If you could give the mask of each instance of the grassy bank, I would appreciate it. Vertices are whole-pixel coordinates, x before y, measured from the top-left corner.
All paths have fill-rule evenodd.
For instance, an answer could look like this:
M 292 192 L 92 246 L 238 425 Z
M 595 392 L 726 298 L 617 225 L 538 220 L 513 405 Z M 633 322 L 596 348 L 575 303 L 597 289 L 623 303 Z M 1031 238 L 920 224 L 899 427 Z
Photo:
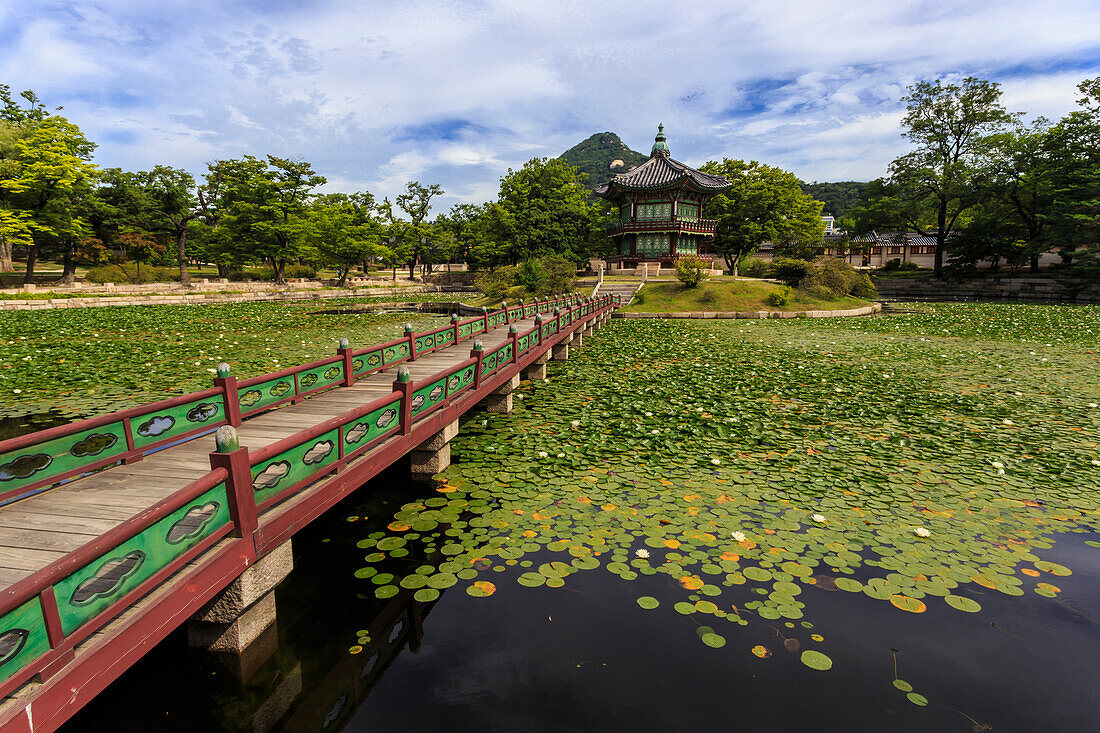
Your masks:
M 688 288 L 678 282 L 653 282 L 642 287 L 631 304 L 623 310 L 627 312 L 654 313 L 696 311 L 751 311 L 768 310 L 773 311 L 836 310 L 855 308 L 867 305 L 868 301 L 848 296 L 831 299 L 817 298 L 798 290 L 788 289 L 778 283 L 737 280 L 730 282 L 705 282 L 695 288 Z M 789 292 L 789 303 L 780 306 L 770 305 L 768 300 L 770 296 L 783 294 Z

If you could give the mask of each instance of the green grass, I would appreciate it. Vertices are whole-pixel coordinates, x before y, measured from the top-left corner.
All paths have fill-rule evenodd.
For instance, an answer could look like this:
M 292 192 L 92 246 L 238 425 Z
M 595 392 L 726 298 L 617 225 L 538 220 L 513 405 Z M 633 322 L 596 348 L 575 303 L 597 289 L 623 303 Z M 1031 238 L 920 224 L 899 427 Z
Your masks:
M 791 289 L 791 300 L 787 306 L 769 306 L 766 300 L 770 294 L 784 292 L 784 286 L 775 283 L 739 280 L 731 282 L 705 282 L 695 288 L 688 288 L 678 282 L 659 282 L 646 284 L 635 297 L 635 301 L 623 310 L 627 312 L 650 313 L 700 311 L 753 311 L 766 310 L 787 312 L 809 310 L 838 310 L 855 308 L 867 305 L 868 301 L 848 296 L 830 300 L 815 298 L 806 293 Z

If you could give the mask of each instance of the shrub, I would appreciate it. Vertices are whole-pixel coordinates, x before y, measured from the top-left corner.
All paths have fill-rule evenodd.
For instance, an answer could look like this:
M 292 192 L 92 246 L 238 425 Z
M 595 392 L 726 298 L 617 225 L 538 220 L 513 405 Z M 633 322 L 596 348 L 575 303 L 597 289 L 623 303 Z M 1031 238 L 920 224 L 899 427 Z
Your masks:
M 877 299 L 879 295 L 870 278 L 866 272 L 860 272 L 856 284 L 850 292 L 853 296 L 864 299 Z
M 518 266 L 501 266 L 478 273 L 473 285 L 483 293 L 494 300 L 504 297 L 513 288 L 518 286 L 523 289 L 523 294 L 541 297 L 572 291 L 576 280 L 576 268 L 570 261 L 558 256 L 550 256 L 536 259 L 528 260 Z
M 316 270 L 312 267 L 304 265 L 287 265 L 284 269 L 284 278 L 293 278 L 312 279 L 316 278 L 317 274 Z
M 572 291 L 576 283 L 577 273 L 574 263 L 563 257 L 556 255 L 544 257 L 539 260 L 547 275 L 545 286 L 546 292 L 541 294 L 558 294 Z
M 781 286 L 781 290 L 770 293 L 765 300 L 768 305 L 775 307 L 781 307 L 789 305 L 791 301 L 791 289 L 787 286 Z
M 528 291 L 534 293 L 540 293 L 546 286 L 548 279 L 548 275 L 546 270 L 538 260 L 532 260 L 530 259 L 523 262 L 519 267 L 515 276 L 516 282 L 521 285 Z
M 886 261 L 881 265 L 880 269 L 885 272 L 893 271 L 899 269 L 901 265 L 901 261 L 900 258 L 895 258 Z
M 156 282 L 167 282 L 178 281 L 180 278 L 178 269 L 169 267 L 159 267 L 148 265 L 139 266 L 135 263 L 112 264 L 95 267 L 88 270 L 85 279 L 93 283 L 121 283 L 140 284 Z
M 805 260 L 786 258 L 778 258 L 773 261 L 774 276 L 791 287 L 797 287 L 814 272 L 814 264 Z
M 919 265 L 911 261 L 910 261 L 900 263 L 896 269 L 900 271 L 913 271 L 921 269 Z
M 766 262 L 758 258 L 747 258 L 739 269 L 739 274 L 746 277 L 757 278 L 765 278 L 772 277 L 774 273 L 774 269 L 771 263 Z
M 501 266 L 477 273 L 474 284 L 477 289 L 490 298 L 497 300 L 503 297 L 514 285 L 518 268 L 514 266 Z
M 248 281 L 274 281 L 274 271 L 270 268 L 243 269 L 238 267 L 230 269 L 227 274 L 227 278 L 231 281 L 247 282 Z
M 706 304 L 708 305 L 717 303 L 719 299 L 717 293 L 711 289 L 707 289 L 702 292 L 698 299 L 701 304 Z
M 696 287 L 704 280 L 708 277 L 709 263 L 702 259 L 696 256 L 689 255 L 677 258 L 674 266 L 676 278 L 688 288 L 692 288 Z

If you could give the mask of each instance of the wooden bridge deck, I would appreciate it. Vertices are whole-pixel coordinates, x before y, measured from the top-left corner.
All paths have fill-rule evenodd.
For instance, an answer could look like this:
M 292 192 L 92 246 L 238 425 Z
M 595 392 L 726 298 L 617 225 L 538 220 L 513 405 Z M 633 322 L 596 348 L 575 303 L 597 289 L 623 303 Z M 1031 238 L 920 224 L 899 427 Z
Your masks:
M 10 505 L 0 507 L 0 588 L 6 587 L 49 565 L 152 505 L 174 494 L 210 471 L 209 454 L 215 450 L 212 433 L 159 451 L 133 464 L 115 466 Z M 348 387 L 341 387 L 245 420 L 238 429 L 241 445 L 254 451 L 393 392 L 394 371 L 377 372 Z M 414 382 L 459 364 L 470 356 L 469 342 L 463 342 L 405 363 Z M 487 353 L 509 340 L 507 329 L 497 329 L 479 336 Z M 516 323 L 519 330 L 529 330 L 535 325 L 532 318 Z
M 560 313 L 533 315 L 528 308 L 502 310 L 442 329 L 358 351 L 341 349 L 341 356 L 241 382 L 222 376 L 218 388 L 31 436 L 0 442 L 0 480 L 17 485 L 0 496 L 0 546 L 0 733 L 53 730 L 257 560 L 378 473 L 446 427 L 533 363 L 541 363 L 558 343 L 573 341 L 574 332 L 601 323 L 616 305 L 611 295 L 593 300 L 568 299 Z M 207 408 L 216 401 L 226 414 L 217 424 L 235 424 L 241 449 L 218 454 L 211 428 L 196 429 L 183 420 L 181 410 Z M 161 429 L 160 443 L 150 442 L 148 425 L 173 413 L 178 417 L 175 438 Z M 283 472 L 270 487 L 261 479 L 277 460 Z M 130 571 L 103 573 L 127 558 L 136 558 Z M 266 408 L 242 398 L 270 390 Z M 200 524 L 185 522 L 194 512 L 214 507 Z M 35 482 L 35 474 L 53 464 L 54 475 Z M 396 380 L 398 363 L 409 372 L 407 381 Z M 385 369 L 366 373 L 376 355 Z M 104 444 L 116 450 L 94 464 Z M 279 391 L 280 380 L 293 381 L 293 392 Z M 322 379 L 329 383 L 311 393 L 305 387 Z M 258 414 L 240 417 L 245 404 Z M 86 456 L 83 460 L 74 467 L 68 456 Z M 144 454 L 136 435 L 147 436 Z M 471 352 L 475 336 L 484 348 Z

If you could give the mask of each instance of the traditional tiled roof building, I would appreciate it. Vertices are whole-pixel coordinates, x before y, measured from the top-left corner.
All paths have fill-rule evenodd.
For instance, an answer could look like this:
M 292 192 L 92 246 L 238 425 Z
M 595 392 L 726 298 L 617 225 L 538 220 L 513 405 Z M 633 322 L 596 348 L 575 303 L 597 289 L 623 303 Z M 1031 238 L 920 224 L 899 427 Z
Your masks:
M 722 177 L 704 173 L 671 158 L 666 137 L 661 124 L 648 160 L 631 170 L 618 175 L 597 187 L 596 193 L 608 199 L 618 208 L 619 218 L 607 231 L 616 243 L 617 253 L 607 260 L 619 266 L 655 262 L 668 266 L 680 255 L 709 253 L 709 241 L 713 239 L 716 221 L 700 218 L 704 203 L 713 195 L 729 190 L 733 183 Z

